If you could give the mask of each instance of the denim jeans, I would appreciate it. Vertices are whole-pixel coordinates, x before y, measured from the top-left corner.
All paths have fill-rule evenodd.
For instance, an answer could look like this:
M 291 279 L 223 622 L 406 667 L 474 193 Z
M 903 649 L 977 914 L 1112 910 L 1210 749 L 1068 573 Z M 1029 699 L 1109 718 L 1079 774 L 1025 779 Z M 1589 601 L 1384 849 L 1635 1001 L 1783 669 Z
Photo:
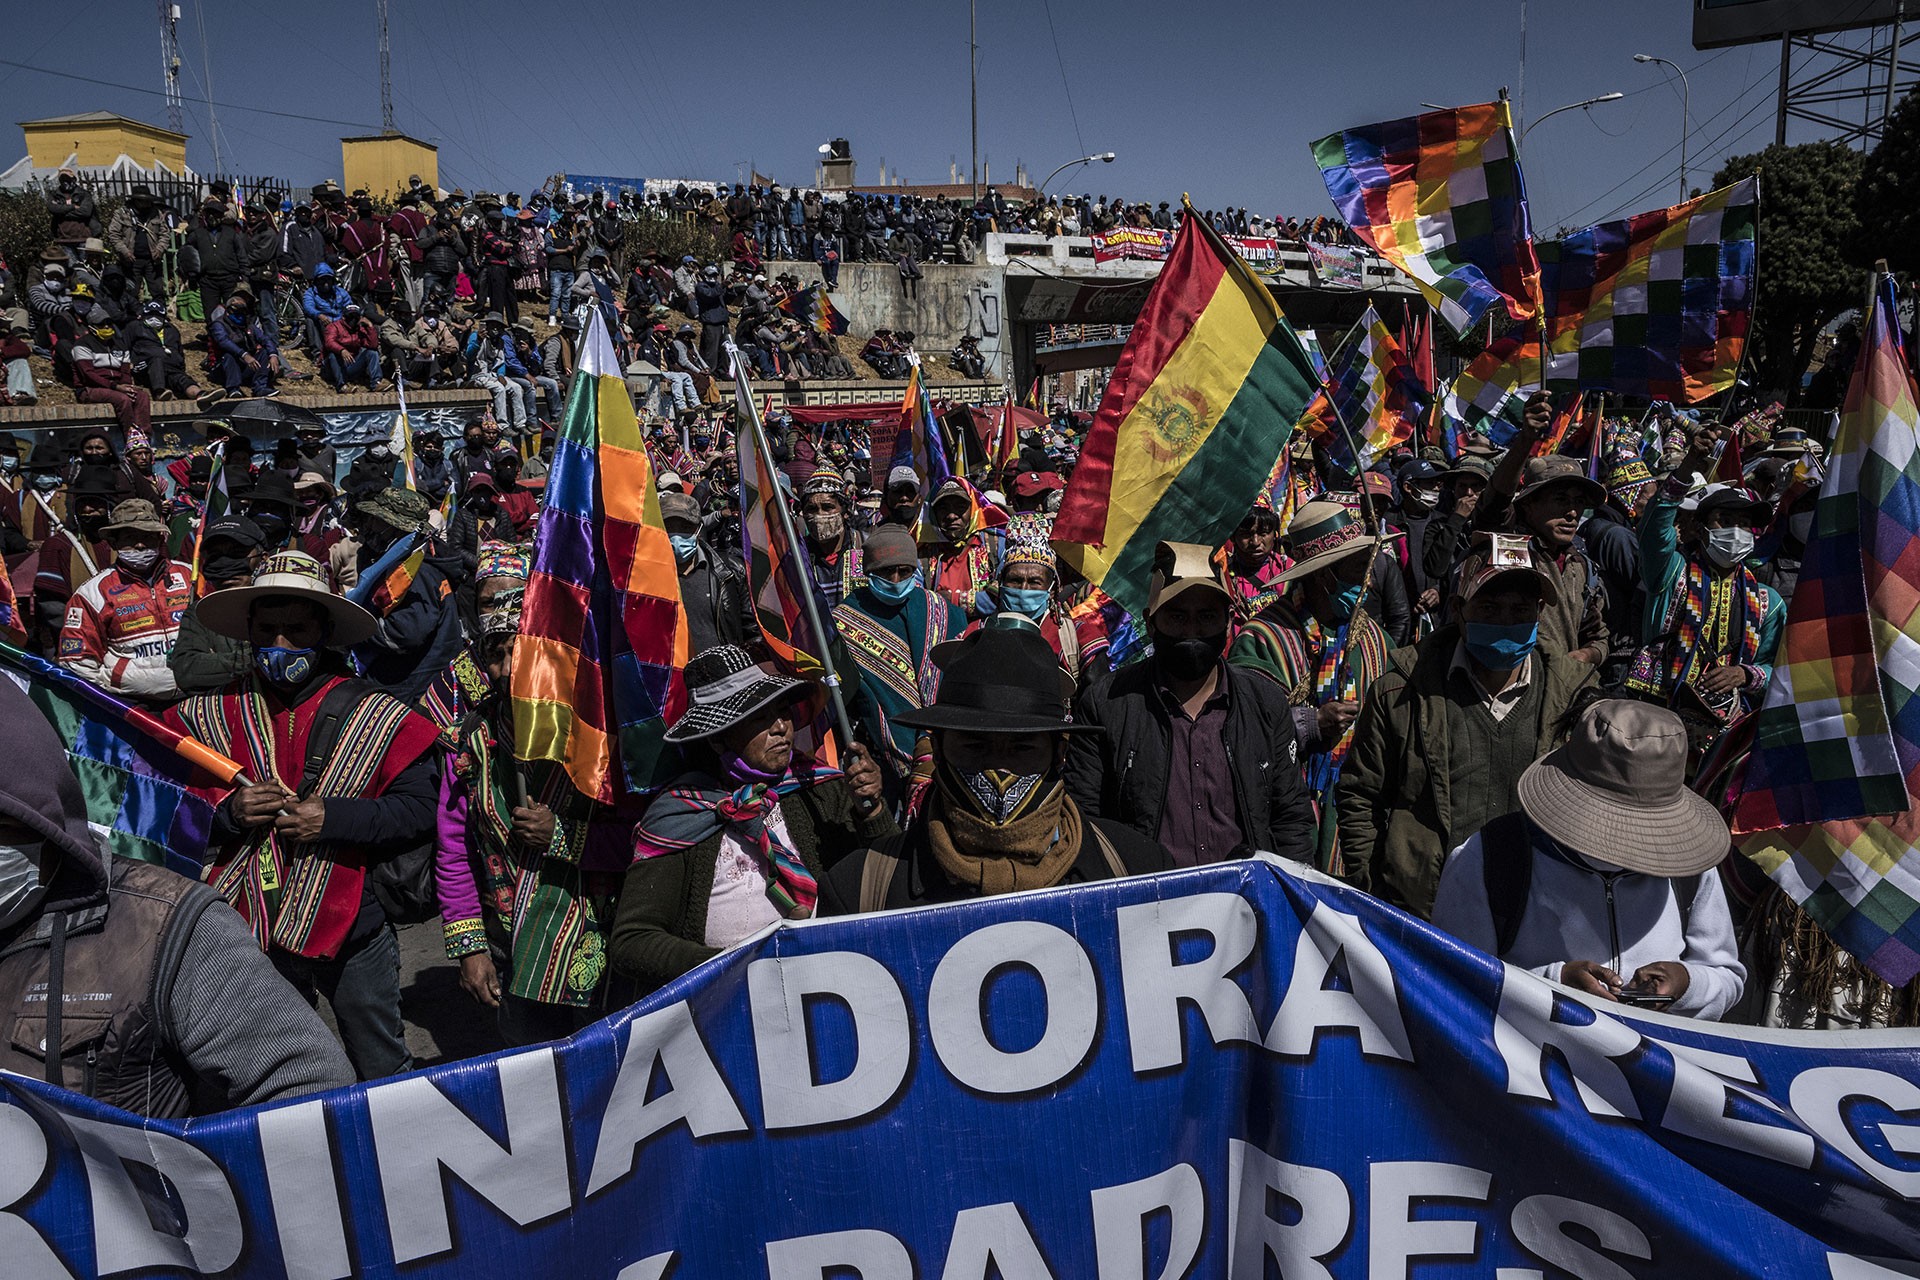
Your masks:
M 537 417 L 537 408 L 534 385 L 530 378 L 502 375 L 507 385 L 507 397 L 511 419 L 511 428 L 516 434 L 525 432 L 531 420 Z
M 554 323 L 569 309 L 569 295 L 575 279 L 575 272 L 568 270 L 552 269 L 548 271 L 549 285 L 548 323 Z
M 662 374 L 668 388 L 673 409 L 677 412 L 692 410 L 698 406 L 695 384 L 691 375 L 684 372 L 669 371 Z
M 384 922 L 364 936 L 350 937 L 333 960 L 317 960 L 274 949 L 269 955 L 277 970 L 312 1004 L 317 993 L 328 998 L 347 1055 L 361 1081 L 377 1079 L 409 1070 L 412 1062 L 405 1040 L 400 1001 L 398 942 L 393 925 Z
M 269 362 L 262 360 L 251 370 L 236 355 L 222 352 L 220 359 L 219 371 L 224 388 L 230 392 L 239 390 L 246 383 L 256 395 L 264 395 L 270 388 Z
M 473 374 L 471 381 L 476 387 L 489 391 L 492 395 L 495 420 L 504 425 L 510 422 L 509 402 L 506 381 L 498 375 L 485 371 Z
M 545 392 L 549 410 L 548 421 L 558 424 L 562 417 L 564 401 L 558 380 L 547 375 L 536 375 L 531 379 L 536 388 Z
M 329 353 L 324 364 L 328 380 L 338 389 L 350 381 L 358 382 L 363 381 L 370 388 L 383 376 L 378 350 L 369 348 L 363 350 L 350 361 L 345 361 L 336 353 Z

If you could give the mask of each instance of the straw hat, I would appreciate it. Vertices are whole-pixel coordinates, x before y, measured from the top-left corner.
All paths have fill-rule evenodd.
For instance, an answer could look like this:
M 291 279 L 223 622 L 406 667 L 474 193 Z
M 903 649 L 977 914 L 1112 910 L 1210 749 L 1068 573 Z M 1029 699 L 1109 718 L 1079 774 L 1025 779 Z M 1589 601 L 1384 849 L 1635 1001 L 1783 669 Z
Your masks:
M 1581 717 L 1566 743 L 1529 767 L 1518 780 L 1517 795 L 1523 811 L 1543 832 L 1576 851 L 1642 874 L 1672 878 L 1696 875 L 1719 864 L 1731 845 L 1728 826 L 1711 802 L 1687 788 L 1688 735 L 1680 716 L 1670 710 L 1632 699 L 1595 702 Z
M 369 639 L 377 626 L 369 611 L 329 590 L 320 564 L 309 555 L 295 551 L 282 551 L 267 558 L 251 585 L 212 592 L 197 602 L 198 619 L 210 630 L 233 639 L 250 640 L 250 609 L 255 602 L 267 597 L 296 598 L 314 603 L 326 612 L 333 626 L 326 642 L 329 648 L 347 648 Z
M 1355 555 L 1372 552 L 1389 540 L 1368 534 L 1364 523 L 1355 511 L 1340 501 L 1324 498 L 1305 504 L 1295 515 L 1287 537 L 1290 552 L 1297 562 L 1278 576 L 1279 583 L 1295 581 Z

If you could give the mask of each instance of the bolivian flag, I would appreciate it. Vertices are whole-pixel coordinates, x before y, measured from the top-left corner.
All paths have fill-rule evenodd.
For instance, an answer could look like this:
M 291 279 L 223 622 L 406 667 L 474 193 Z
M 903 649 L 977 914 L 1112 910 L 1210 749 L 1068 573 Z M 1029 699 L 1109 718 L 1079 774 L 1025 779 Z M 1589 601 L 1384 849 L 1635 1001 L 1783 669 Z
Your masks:
M 1162 540 L 1220 545 L 1254 504 L 1291 432 L 1319 385 L 1302 343 L 1262 282 L 1189 206 L 1182 228 L 1117 364 L 1052 530 L 1059 557 L 1137 616 L 1144 615 L 1154 548 Z

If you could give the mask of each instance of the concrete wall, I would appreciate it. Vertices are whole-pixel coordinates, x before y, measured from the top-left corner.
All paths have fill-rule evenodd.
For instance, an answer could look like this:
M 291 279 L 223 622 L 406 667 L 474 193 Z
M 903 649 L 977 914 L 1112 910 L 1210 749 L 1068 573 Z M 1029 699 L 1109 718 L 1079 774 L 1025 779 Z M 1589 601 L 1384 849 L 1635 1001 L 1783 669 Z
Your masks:
M 839 286 L 832 296 L 835 305 L 848 321 L 848 336 L 863 342 L 879 327 L 914 332 L 916 349 L 927 354 L 950 352 L 962 336 L 976 336 L 988 357 L 990 377 L 996 377 L 994 359 L 1004 327 L 1004 269 L 981 263 L 974 265 L 927 263 L 914 300 L 906 299 L 897 268 L 887 263 L 842 263 L 839 273 Z M 821 279 L 816 263 L 783 261 L 769 264 L 769 275 L 790 271 L 806 285 Z

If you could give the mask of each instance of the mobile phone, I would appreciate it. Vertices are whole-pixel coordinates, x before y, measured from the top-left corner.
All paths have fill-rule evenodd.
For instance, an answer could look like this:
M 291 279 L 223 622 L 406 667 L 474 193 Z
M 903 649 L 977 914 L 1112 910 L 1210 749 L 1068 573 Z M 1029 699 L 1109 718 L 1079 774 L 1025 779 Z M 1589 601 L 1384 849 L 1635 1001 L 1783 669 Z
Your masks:
M 1619 1003 L 1656 1010 L 1664 1010 L 1674 1002 L 1675 997 L 1629 987 L 1623 988 L 1616 993 Z

